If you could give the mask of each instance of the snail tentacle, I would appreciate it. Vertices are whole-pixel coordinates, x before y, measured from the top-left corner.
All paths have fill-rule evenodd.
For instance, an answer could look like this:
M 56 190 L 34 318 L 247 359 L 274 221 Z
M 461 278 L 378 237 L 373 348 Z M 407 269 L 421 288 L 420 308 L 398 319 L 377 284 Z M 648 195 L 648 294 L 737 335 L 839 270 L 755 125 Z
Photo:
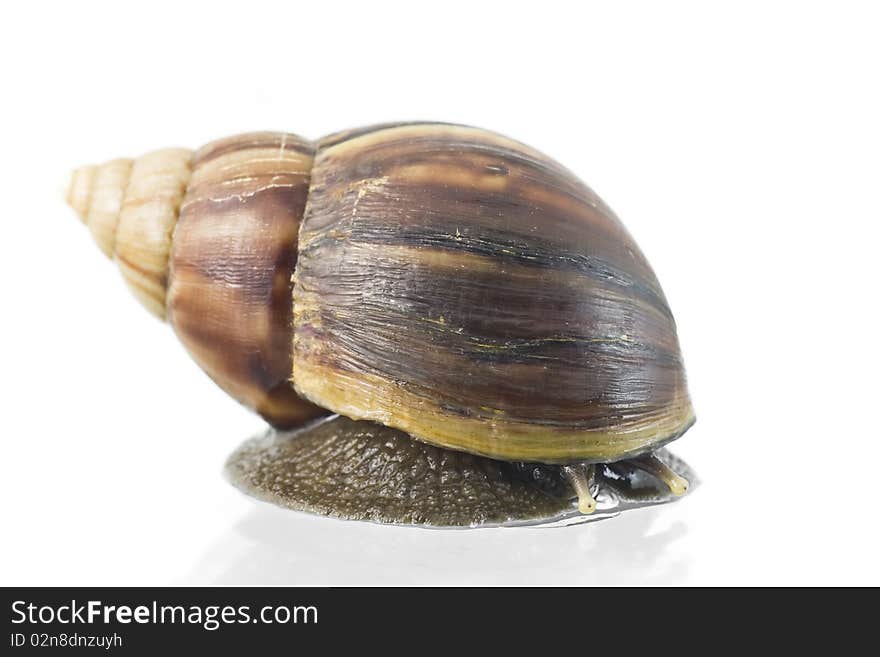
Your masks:
M 673 495 L 680 496 L 684 495 L 688 491 L 689 485 L 688 480 L 678 474 L 658 457 L 652 453 L 629 459 L 629 462 L 634 466 L 650 474 L 665 484 Z
M 597 504 L 595 499 L 592 494 L 591 490 L 595 484 L 595 466 L 592 464 L 574 464 L 562 466 L 561 471 L 574 490 L 578 499 L 578 510 L 585 515 L 591 514 L 596 510 Z

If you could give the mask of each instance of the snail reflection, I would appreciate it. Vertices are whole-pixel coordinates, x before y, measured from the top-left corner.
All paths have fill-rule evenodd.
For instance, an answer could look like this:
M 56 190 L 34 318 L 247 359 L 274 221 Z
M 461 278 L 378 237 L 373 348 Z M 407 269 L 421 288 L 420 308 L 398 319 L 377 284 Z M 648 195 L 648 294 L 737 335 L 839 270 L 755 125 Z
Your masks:
M 622 515 L 614 520 L 561 529 L 489 529 L 474 531 L 421 531 L 361 522 L 348 522 L 292 513 L 267 504 L 257 504 L 207 547 L 203 555 L 179 583 L 327 585 L 426 584 L 452 585 L 459 584 L 553 584 L 580 585 L 614 583 L 671 584 L 687 581 L 692 563 L 682 545 L 689 528 L 683 521 L 657 508 L 643 509 Z

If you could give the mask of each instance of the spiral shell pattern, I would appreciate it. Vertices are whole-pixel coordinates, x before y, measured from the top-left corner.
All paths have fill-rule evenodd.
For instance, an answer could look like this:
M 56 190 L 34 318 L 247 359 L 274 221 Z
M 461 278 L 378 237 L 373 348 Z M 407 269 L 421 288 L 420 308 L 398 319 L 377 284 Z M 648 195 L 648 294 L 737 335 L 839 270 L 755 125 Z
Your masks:
M 330 135 L 315 142 L 284 132 L 249 133 L 215 141 L 196 151 L 170 149 L 77 170 L 67 196 L 103 252 L 114 258 L 133 293 L 153 314 L 168 321 L 197 363 L 222 389 L 278 427 L 291 427 L 328 411 L 397 428 L 424 442 L 495 459 L 548 463 L 607 462 L 637 456 L 680 436 L 694 421 L 674 320 L 653 270 L 619 219 L 589 187 L 552 159 L 519 142 L 480 129 L 443 124 L 415 123 L 375 126 Z
M 191 175 L 191 150 L 175 148 L 155 151 L 135 159 L 117 159 L 101 164 L 82 167 L 73 173 L 68 191 L 67 200 L 89 229 L 96 243 L 103 253 L 116 261 L 124 279 L 138 300 L 155 316 L 165 319 L 169 258 L 173 233 L 177 220 L 181 203 Z

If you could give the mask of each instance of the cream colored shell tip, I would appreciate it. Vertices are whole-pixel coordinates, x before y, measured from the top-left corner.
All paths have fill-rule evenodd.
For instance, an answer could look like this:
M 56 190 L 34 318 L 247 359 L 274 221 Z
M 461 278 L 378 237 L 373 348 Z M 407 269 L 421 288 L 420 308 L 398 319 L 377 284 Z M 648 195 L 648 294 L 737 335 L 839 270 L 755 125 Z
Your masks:
M 192 151 L 185 149 L 165 149 L 146 154 L 136 159 L 116 159 L 97 165 L 89 165 L 76 169 L 71 175 L 65 199 L 89 229 L 95 242 L 104 254 L 116 261 L 126 282 L 140 302 L 157 317 L 164 319 L 171 237 L 178 218 L 180 206 L 190 178 Z

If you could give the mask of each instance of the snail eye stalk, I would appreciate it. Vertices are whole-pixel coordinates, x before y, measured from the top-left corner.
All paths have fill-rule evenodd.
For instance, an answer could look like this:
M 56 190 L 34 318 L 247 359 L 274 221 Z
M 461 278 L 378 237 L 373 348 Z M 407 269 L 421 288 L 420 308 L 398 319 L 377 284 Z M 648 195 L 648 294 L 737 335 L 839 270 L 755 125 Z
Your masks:
M 578 500 L 578 510 L 585 515 L 591 514 L 596 510 L 597 504 L 590 490 L 595 486 L 595 466 L 591 464 L 574 464 L 562 466 L 562 472 L 576 493 Z
M 649 473 L 665 484 L 673 495 L 680 496 L 684 495 L 688 491 L 689 485 L 688 480 L 676 473 L 666 464 L 652 453 L 641 456 L 629 460 L 632 465 Z

